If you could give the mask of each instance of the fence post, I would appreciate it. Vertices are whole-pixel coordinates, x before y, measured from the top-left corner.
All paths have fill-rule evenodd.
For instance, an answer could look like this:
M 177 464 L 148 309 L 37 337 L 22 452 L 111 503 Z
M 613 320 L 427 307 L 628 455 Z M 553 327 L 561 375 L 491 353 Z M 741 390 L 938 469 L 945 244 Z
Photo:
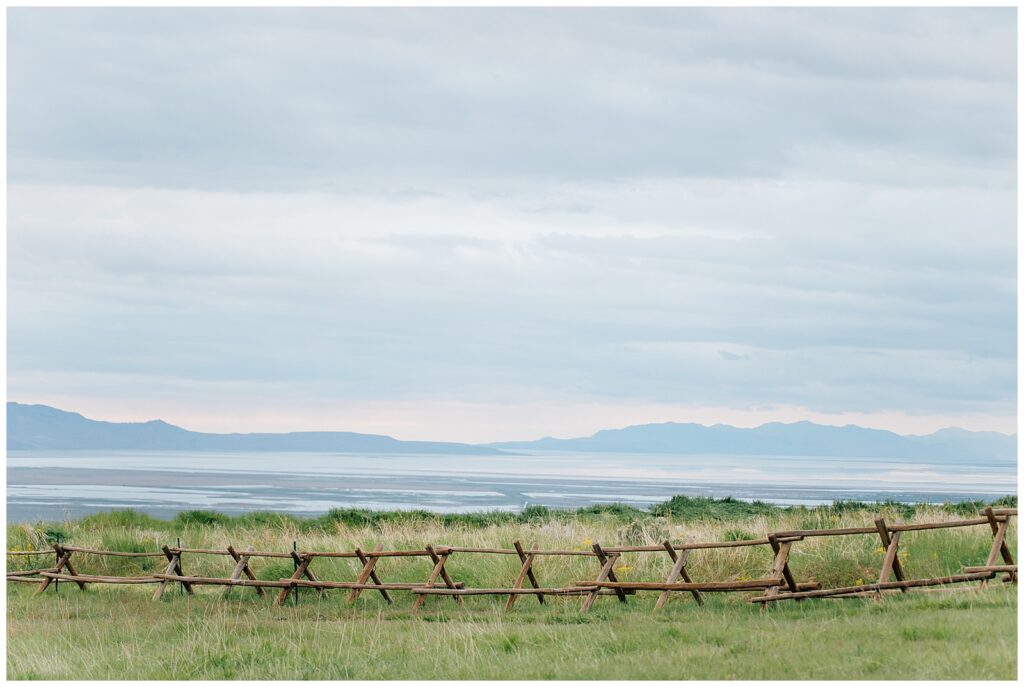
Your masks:
M 988 506 L 983 512 L 989 522 L 994 538 L 992 548 L 986 565 L 990 566 L 994 563 L 997 551 L 1001 554 L 1005 564 L 1010 565 L 1015 565 L 1014 560 L 1008 547 L 1005 542 L 1005 537 L 1008 531 L 1011 515 L 1007 514 L 1002 522 L 998 524 L 992 507 Z M 1016 583 L 1017 577 L 1016 572 L 1010 572 L 1003 580 Z M 986 587 L 986 582 L 982 581 L 982 587 Z M 1000 529 L 1003 533 L 1000 537 Z
M 685 568 L 690 553 L 690 549 L 682 549 L 679 555 L 676 554 L 674 548 L 669 540 L 665 540 L 663 545 L 673 562 L 673 566 L 666 580 L 666 584 L 674 584 L 681 575 L 685 583 L 693 582 Z M 664 590 L 659 596 L 655 606 L 656 609 L 660 609 L 669 601 L 670 590 Z M 691 593 L 697 604 L 702 606 L 704 602 L 700 591 L 693 589 Z
M 772 580 L 781 580 L 791 587 L 791 592 L 796 593 L 795 584 L 790 585 L 788 580 L 786 579 L 785 572 L 788 568 L 788 561 L 792 545 L 792 541 L 778 542 L 775 534 L 769 534 L 768 539 L 769 543 L 775 554 L 773 565 L 770 575 Z M 763 594 L 762 598 L 768 599 L 779 594 L 779 589 L 782 584 L 768 587 Z M 763 614 L 767 609 L 767 601 L 760 601 L 760 609 Z
M 292 551 L 293 566 L 295 570 L 290 580 L 294 582 L 304 576 L 311 581 L 315 583 L 316 579 L 309 568 L 313 558 L 309 553 L 300 559 L 296 551 Z M 291 593 L 291 586 L 298 586 L 294 584 L 290 586 L 282 587 L 273 605 L 279 607 L 284 604 Z
M 61 550 L 60 543 L 61 545 L 61 538 L 59 532 L 56 536 L 56 540 L 57 546 L 55 549 L 55 566 L 60 566 Z M 59 579 L 54 579 L 55 594 L 59 594 Z M 58 569 L 58 573 L 60 572 Z
M 230 543 L 227 547 L 228 552 L 236 562 L 236 566 L 233 571 L 229 579 L 236 580 L 240 580 L 244 573 L 248 579 L 255 581 L 258 579 L 249 566 L 251 555 L 240 555 Z M 259 586 L 253 586 L 258 596 L 264 596 L 263 588 Z M 225 599 L 232 589 L 229 585 L 225 590 Z M 246 552 L 252 552 L 255 548 L 250 545 Z
M 527 578 L 535 589 L 541 588 L 532 568 L 535 559 L 535 555 L 533 552 L 539 549 L 539 544 L 534 543 L 531 548 L 531 552 L 528 556 L 524 551 L 519 540 L 517 540 L 512 543 L 522 564 L 522 567 L 513 585 L 513 589 L 518 589 L 522 587 Z M 511 592 L 505 606 L 506 611 L 510 610 L 514 605 L 518 597 Z M 536 594 L 540 605 L 545 603 L 543 594 Z
M 374 584 L 379 586 L 383 584 L 375 569 L 380 557 L 372 555 L 368 556 L 357 546 L 354 551 L 359 560 L 363 563 L 363 568 L 356 581 L 357 584 L 365 584 L 369 578 Z M 348 600 L 353 601 L 359 597 L 362 590 L 358 588 L 354 588 L 349 593 Z M 383 588 L 378 590 L 388 604 L 392 603 L 392 599 L 387 590 Z M 377 544 L 374 548 L 373 552 L 378 552 L 384 549 L 382 544 Z
M 905 581 L 907 578 L 897 555 L 899 532 L 896 532 L 890 537 L 884 518 L 876 518 L 875 525 L 880 537 L 881 544 L 885 551 L 879 583 L 889 582 L 889 573 L 894 573 L 898 581 Z M 908 593 L 907 587 L 900 587 L 902 593 Z M 880 599 L 882 594 L 880 589 L 876 595 L 876 599 Z
M 434 586 L 436 581 L 439 576 L 444 580 L 445 584 L 448 588 L 455 588 L 455 585 L 445 568 L 446 562 L 452 551 L 448 550 L 443 550 L 441 554 L 436 553 L 432 545 L 427 544 L 424 548 L 434 563 L 434 567 L 423 587 L 429 588 Z M 413 612 L 417 611 L 423 604 L 426 599 L 427 594 L 418 594 L 417 598 L 412 608 Z M 461 605 L 462 601 L 460 596 L 454 594 L 453 599 L 457 605 Z
M 293 540 L 292 558 L 293 562 L 293 573 L 298 570 L 297 544 L 297 540 Z M 294 585 L 294 597 L 293 605 L 298 607 L 299 599 L 299 585 Z
M 588 612 L 590 608 L 593 604 L 600 592 L 600 583 L 607 579 L 613 582 L 618 582 L 617 578 L 614 572 L 614 565 L 621 553 L 615 552 L 606 555 L 604 551 L 598 543 L 593 543 L 592 549 L 597 559 L 602 565 L 595 582 L 598 586 L 586 597 L 581 608 L 581 612 Z M 615 593 L 621 603 L 626 603 L 625 592 L 620 588 L 615 588 Z

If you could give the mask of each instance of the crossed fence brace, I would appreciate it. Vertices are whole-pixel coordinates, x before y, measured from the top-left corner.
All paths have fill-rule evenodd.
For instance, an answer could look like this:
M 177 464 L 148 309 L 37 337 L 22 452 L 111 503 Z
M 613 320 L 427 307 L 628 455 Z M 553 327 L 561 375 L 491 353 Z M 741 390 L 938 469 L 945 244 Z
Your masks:
M 829 530 L 811 530 L 784 532 L 773 535 L 776 541 L 791 545 L 808 537 L 878 534 L 884 553 L 878 582 L 836 588 L 802 591 L 791 587 L 787 592 L 780 592 L 778 587 L 769 588 L 763 596 L 749 599 L 764 605 L 769 602 L 790 599 L 821 598 L 865 595 L 880 597 L 884 591 L 899 591 L 904 594 L 909 588 L 944 585 L 979 580 L 983 586 L 1000 572 L 1005 573 L 1004 582 L 1017 583 L 1017 567 L 1006 542 L 1006 536 L 1012 517 L 1017 514 L 1017 509 L 996 509 L 989 507 L 982 511 L 984 518 L 949 522 L 887 525 L 883 518 L 875 519 L 875 528 L 848 528 Z M 984 566 L 966 566 L 961 574 L 919 579 L 908 578 L 898 557 L 901 533 L 946 528 L 975 526 L 988 524 L 993 532 L 993 542 Z M 998 556 L 1003 558 L 1003 565 L 995 565 Z M 788 559 L 788 548 L 785 553 Z
M 773 533 L 762 539 L 725 542 L 692 542 L 676 544 L 666 541 L 660 545 L 605 547 L 594 543 L 590 550 L 541 550 L 536 543 L 526 551 L 518 540 L 511 549 L 433 546 L 410 550 L 384 550 L 382 544 L 367 552 L 357 547 L 353 551 L 273 552 L 248 549 L 239 553 L 232 545 L 223 550 L 163 546 L 160 552 L 115 552 L 54 543 L 55 566 L 7 572 L 7 581 L 38 583 L 37 594 L 60 580 L 75 582 L 83 591 L 87 584 L 157 584 L 153 599 L 160 600 L 168 585 L 176 582 L 190 595 L 195 585 L 210 585 L 252 587 L 261 597 L 267 587 L 280 589 L 274 604 L 280 607 L 291 593 L 301 588 L 348 590 L 347 600 L 354 601 L 364 590 L 375 590 L 389 603 L 393 602 L 390 591 L 407 591 L 417 595 L 412 610 L 419 610 L 429 596 L 450 596 L 457 604 L 467 595 L 507 595 L 505 610 L 512 610 L 519 596 L 532 595 L 543 605 L 547 596 L 584 596 L 581 611 L 588 612 L 599 596 L 615 596 L 624 604 L 627 596 L 642 591 L 660 591 L 655 608 L 663 608 L 672 592 L 689 593 L 698 605 L 703 605 L 703 593 L 760 591 L 762 595 L 748 600 L 764 607 L 770 602 L 792 599 L 868 596 L 879 597 L 886 591 L 906 592 L 909 588 L 977 581 L 984 585 L 1002 572 L 1004 582 L 1017 583 L 1017 567 L 1006 540 L 1011 519 L 1018 510 L 985 508 L 983 518 L 932 523 L 888 525 L 881 517 L 870 527 L 788 531 Z M 788 564 L 793 545 L 808 538 L 877 534 L 884 553 L 878 582 L 825 589 L 815 581 L 797 582 Z M 902 532 L 988 525 L 994 538 L 985 565 L 965 567 L 962 574 L 923 579 L 909 579 L 897 555 Z M 751 580 L 693 581 L 685 567 L 693 550 L 770 546 L 773 564 L 767 578 Z M 452 554 L 516 555 L 522 565 L 511 587 L 473 589 L 453 580 L 445 566 Z M 167 562 L 164 572 L 147 576 L 121 577 L 80 574 L 70 560 L 75 553 L 83 555 L 165 558 Z M 594 580 L 578 581 L 569 586 L 541 587 L 534 564 L 543 556 L 593 556 L 601 566 Z M 616 576 L 616 564 L 624 554 L 664 551 L 673 563 L 664 582 L 622 581 Z M 382 582 L 376 566 L 384 558 L 429 558 L 433 566 L 425 582 Z M 236 565 L 227 578 L 190 576 L 183 573 L 182 558 L 184 554 L 230 556 Z M 357 558 L 362 566 L 354 582 L 319 579 L 310 565 L 318 558 Z M 295 572 L 287 578 L 260 580 L 249 565 L 253 558 L 292 559 Z M 7 556 L 38 556 L 39 551 L 10 551 Z

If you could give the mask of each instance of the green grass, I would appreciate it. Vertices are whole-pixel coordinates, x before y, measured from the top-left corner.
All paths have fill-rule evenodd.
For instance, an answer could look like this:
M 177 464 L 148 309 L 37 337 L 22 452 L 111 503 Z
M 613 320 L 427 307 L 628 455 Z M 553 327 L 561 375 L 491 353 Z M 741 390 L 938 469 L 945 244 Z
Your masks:
M 853 599 L 779 603 L 763 614 L 745 599 L 754 593 L 709 595 L 703 608 L 681 593 L 665 609 L 654 611 L 655 593 L 638 593 L 623 604 L 602 596 L 588 615 L 579 613 L 581 598 L 555 598 L 543 607 L 527 596 L 506 614 L 503 598 L 469 597 L 460 608 L 446 598 L 429 598 L 420 614 L 411 613 L 412 595 L 398 591 L 391 607 L 369 591 L 353 604 L 341 592 L 302 591 L 299 605 L 276 608 L 249 589 L 199 588 L 195 597 L 170 591 L 161 602 L 151 602 L 152 587 L 93 586 L 84 593 L 68 582 L 35 597 L 31 585 L 8 585 L 8 677 L 14 679 L 377 679 L 731 679 L 1012 679 L 1016 677 L 1016 587 L 995 581 L 985 590 L 974 584 L 932 593 L 893 594 L 880 601 Z M 127 510 L 58 523 L 8 524 L 8 549 L 44 549 L 54 537 L 83 546 L 133 551 L 154 550 L 179 538 L 187 547 L 289 550 L 294 540 L 304 550 L 368 549 L 378 542 L 388 548 L 421 548 L 423 544 L 508 547 L 514 539 L 548 548 L 588 549 L 591 544 L 658 544 L 666 539 L 716 541 L 758 538 L 769 532 L 797 528 L 871 525 L 879 514 L 894 522 L 949 520 L 974 515 L 984 504 L 929 506 L 842 503 L 820 508 L 782 508 L 766 504 L 678 497 L 648 512 L 627 506 L 596 507 L 569 512 L 535 508 L 524 514 L 445 515 L 339 510 L 309 520 L 268 512 L 235 517 L 197 510 L 166 521 Z M 876 579 L 882 558 L 877 535 L 797 541 L 789 562 L 797 578 L 836 587 Z M 985 560 L 993 537 L 987 526 L 906 533 L 901 541 L 902 563 L 914 578 L 946 574 Z M 773 562 L 769 548 L 763 547 L 693 551 L 687 568 L 697 581 L 764 578 Z M 520 565 L 515 556 L 455 554 L 447 566 L 453 577 L 469 586 L 511 586 Z M 556 586 L 594 577 L 595 559 L 577 556 L 541 558 L 535 568 L 543 586 Z M 161 565 L 159 559 L 117 559 L 74 555 L 82 574 L 142 575 Z M 617 574 L 627 580 L 662 580 L 671 565 L 666 553 L 624 555 Z M 384 559 L 377 567 L 384 581 L 423 581 L 432 567 L 425 558 Z M 185 556 L 186 574 L 226 577 L 234 563 L 227 557 Z M 312 567 L 321 579 L 354 580 L 360 564 L 348 559 L 320 559 Z M 291 562 L 258 558 L 252 566 L 260 579 L 277 579 L 291 574 Z M 9 559 L 9 566 L 32 567 L 53 561 L 53 552 L 28 559 Z M 1016 525 L 1007 539 L 1016 552 Z
M 996 583 L 987 590 L 967 588 L 952 593 L 892 595 L 881 600 L 815 600 L 776 606 L 765 613 L 735 597 L 711 597 L 702 609 L 681 595 L 659 612 L 653 611 L 654 594 L 634 596 L 624 605 L 602 597 L 588 615 L 579 614 L 579 599 L 555 600 L 544 608 L 526 597 L 508 614 L 497 599 L 471 598 L 459 609 L 447 599 L 430 599 L 419 617 L 410 615 L 408 594 L 392 608 L 370 594 L 349 605 L 342 592 L 305 593 L 298 607 L 272 608 L 267 600 L 256 599 L 251 590 L 178 595 L 154 604 L 146 593 L 104 587 L 83 593 L 64 583 L 58 593 L 33 598 L 28 588 L 8 592 L 8 679 L 836 679 L 1014 679 L 1016 675 L 1016 590 Z
M 96 531 L 140 529 L 171 536 L 211 527 L 226 531 L 248 531 L 263 528 L 313 534 L 334 532 L 340 528 L 384 530 L 398 526 L 407 528 L 436 527 L 477 529 L 546 523 L 673 521 L 728 522 L 756 518 L 802 523 L 803 528 L 826 526 L 844 516 L 855 514 L 882 514 L 891 519 L 910 519 L 922 512 L 971 517 L 986 506 L 1017 507 L 1017 497 L 1007 496 L 992 502 L 972 501 L 936 505 L 839 501 L 827 506 L 779 506 L 758 501 L 746 502 L 728 497 L 720 499 L 680 495 L 646 510 L 623 504 L 594 505 L 574 510 L 550 509 L 544 506 L 530 506 L 520 513 L 498 511 L 476 513 L 442 514 L 425 511 L 376 511 L 364 509 L 335 508 L 320 516 L 308 518 L 273 512 L 253 512 L 235 516 L 204 510 L 185 511 L 166 521 L 131 509 L 102 512 L 76 520 L 53 523 L 19 524 L 8 528 L 8 547 L 31 546 L 46 548 L 59 537 L 63 541 Z

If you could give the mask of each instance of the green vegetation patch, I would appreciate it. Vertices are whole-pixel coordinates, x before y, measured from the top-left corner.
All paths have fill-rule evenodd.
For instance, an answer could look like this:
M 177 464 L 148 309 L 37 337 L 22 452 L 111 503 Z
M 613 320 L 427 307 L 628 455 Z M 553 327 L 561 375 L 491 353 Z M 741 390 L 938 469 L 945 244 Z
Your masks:
M 148 590 L 97 588 L 84 593 L 62 584 L 59 592 L 34 597 L 30 588 L 8 589 L 8 679 L 92 680 L 123 679 L 275 680 L 280 679 L 450 680 L 633 679 L 779 680 L 814 679 L 1013 680 L 1017 673 L 1015 589 L 1007 585 L 965 588 L 952 593 L 895 595 L 881 600 L 816 600 L 773 606 L 767 613 L 735 596 L 709 596 L 706 606 L 698 608 L 687 595 L 678 595 L 661 611 L 652 609 L 657 594 L 637 595 L 624 604 L 603 597 L 587 615 L 579 613 L 579 599 L 552 599 L 544 607 L 525 597 L 510 613 L 502 610 L 504 599 L 469 598 L 458 608 L 448 599 L 430 599 L 419 615 L 410 613 L 411 595 L 399 593 L 396 606 L 386 607 L 377 595 L 364 594 L 354 603 L 345 601 L 345 592 L 303 593 L 298 606 L 271 607 L 272 595 L 260 600 L 249 590 L 166 596 L 164 602 L 151 602 Z

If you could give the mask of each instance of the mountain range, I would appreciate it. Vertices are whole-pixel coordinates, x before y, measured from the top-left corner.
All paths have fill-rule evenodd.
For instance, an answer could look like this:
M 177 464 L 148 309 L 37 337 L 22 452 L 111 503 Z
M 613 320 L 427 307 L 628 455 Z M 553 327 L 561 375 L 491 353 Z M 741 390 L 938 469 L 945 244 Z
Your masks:
M 589 437 L 562 439 L 548 437 L 533 441 L 503 442 L 481 445 L 445 442 L 403 441 L 388 436 L 345 432 L 316 432 L 221 434 L 195 432 L 158 420 L 140 423 L 119 423 L 91 420 L 79 414 L 46 406 L 7 403 L 7 450 L 127 450 L 331 452 L 343 453 L 500 455 L 519 451 L 568 451 L 677 454 L 792 455 L 859 458 L 916 459 L 956 459 L 978 461 L 1017 462 L 1017 435 L 948 428 L 926 435 L 901 435 L 893 432 L 850 425 L 839 427 L 806 422 L 770 423 L 753 428 L 668 422 L 602 430 Z
M 43 405 L 30 405 L 7 402 L 7 450 L 142 450 L 284 452 L 344 452 L 398 454 L 418 453 L 431 454 L 494 455 L 503 453 L 495 448 L 460 443 L 401 441 L 387 436 L 346 432 L 315 432 L 220 434 L 193 432 L 160 420 L 137 423 L 117 423 L 92 420 L 78 414 Z
M 770 455 L 911 459 L 928 458 L 1017 461 L 1017 436 L 991 432 L 973 432 L 957 428 L 947 428 L 924 436 L 902 435 L 889 431 L 849 425 L 839 427 L 803 421 L 794 423 L 769 423 L 753 428 L 739 428 L 722 424 L 711 426 L 689 423 L 666 423 L 641 425 L 600 431 L 589 437 L 566 439 L 547 437 L 536 441 L 492 443 L 488 446 L 505 450 L 528 450 L 697 454 Z

